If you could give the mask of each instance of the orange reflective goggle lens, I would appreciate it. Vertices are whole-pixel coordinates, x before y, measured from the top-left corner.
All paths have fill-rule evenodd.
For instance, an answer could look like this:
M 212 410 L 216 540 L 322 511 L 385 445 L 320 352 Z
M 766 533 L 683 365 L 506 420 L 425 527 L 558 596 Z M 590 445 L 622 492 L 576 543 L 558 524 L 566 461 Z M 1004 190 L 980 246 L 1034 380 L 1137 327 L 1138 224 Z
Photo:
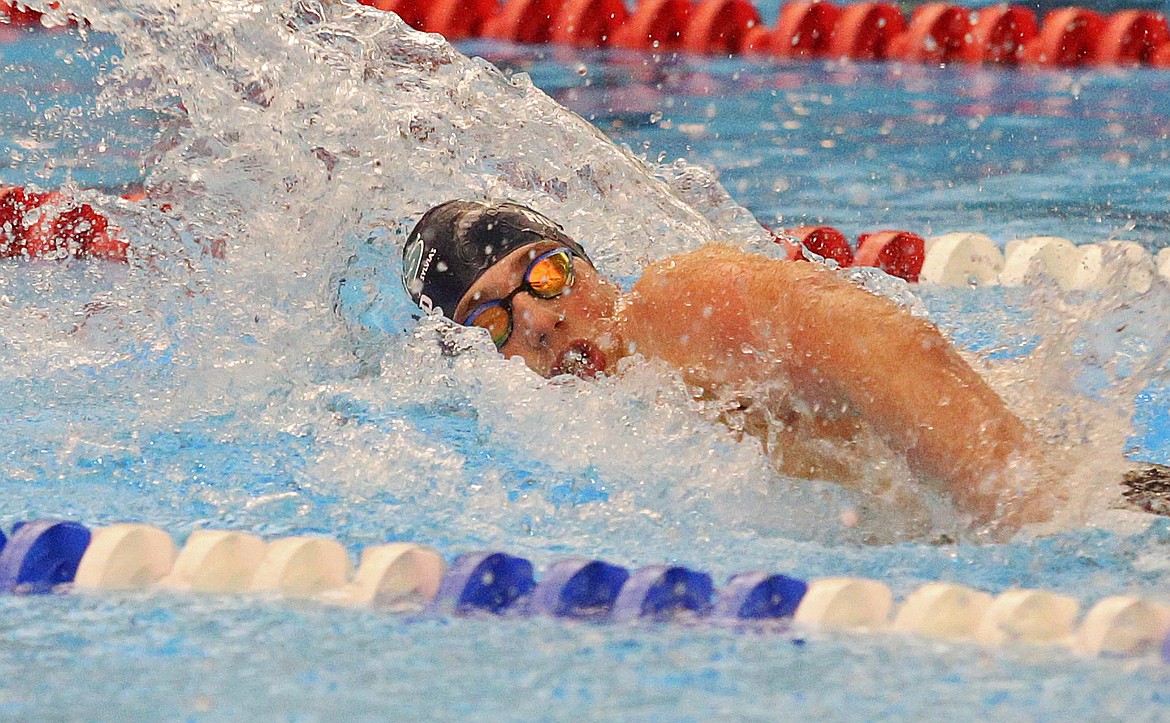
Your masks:
M 475 309 L 466 319 L 465 325 L 488 329 L 496 348 L 501 348 L 510 337 L 513 325 L 512 314 L 512 299 L 521 292 L 527 292 L 535 297 L 548 300 L 558 297 L 574 281 L 572 256 L 570 250 L 562 247 L 547 252 L 535 258 L 528 267 L 519 286 L 504 298 L 484 303 Z

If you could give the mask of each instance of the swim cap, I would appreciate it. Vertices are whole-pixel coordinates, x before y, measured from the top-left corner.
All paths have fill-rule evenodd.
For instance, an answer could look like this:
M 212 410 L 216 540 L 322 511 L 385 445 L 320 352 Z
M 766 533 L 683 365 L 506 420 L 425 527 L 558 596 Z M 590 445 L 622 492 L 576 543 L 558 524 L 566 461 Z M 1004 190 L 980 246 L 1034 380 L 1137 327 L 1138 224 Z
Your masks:
M 428 313 L 434 312 L 451 317 L 461 299 L 480 276 L 496 263 L 517 249 L 540 241 L 553 241 L 570 249 L 573 253 L 592 265 L 582 247 L 563 232 L 559 226 L 544 216 L 524 206 L 510 202 L 494 204 L 464 200 L 453 200 L 436 206 L 425 213 L 408 236 L 403 252 L 403 283 L 412 300 Z

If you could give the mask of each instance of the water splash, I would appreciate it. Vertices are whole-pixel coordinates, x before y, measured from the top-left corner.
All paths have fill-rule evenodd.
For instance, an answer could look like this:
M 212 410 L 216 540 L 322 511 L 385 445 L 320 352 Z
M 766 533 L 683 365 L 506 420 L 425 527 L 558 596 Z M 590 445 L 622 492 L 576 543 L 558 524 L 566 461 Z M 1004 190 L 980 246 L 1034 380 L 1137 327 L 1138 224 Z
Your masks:
M 1069 498 L 1055 521 L 1060 528 L 1082 524 L 1091 516 L 1118 503 L 1118 484 L 1124 472 L 1134 466 L 1125 456 L 1133 433 L 1136 401 L 1149 386 L 1164 384 L 1170 362 L 1170 330 L 1164 321 L 1170 317 L 1170 286 L 1158 276 L 1149 292 L 1138 295 L 1125 287 L 1125 276 L 1130 270 L 1120 265 L 1110 283 L 1092 292 L 1062 291 L 1053 283 L 1038 285 L 1027 304 L 1034 314 L 1030 325 L 1038 340 L 1031 352 L 987 370 L 1010 405 L 1033 424 L 1050 446 Z
M 668 372 L 648 364 L 599 383 L 541 379 L 501 357 L 475 332 L 419 322 L 397 279 L 402 239 L 422 210 L 453 197 L 509 198 L 538 207 L 586 244 L 604 272 L 628 280 L 648 261 L 719 239 L 766 250 L 769 238 L 708 172 L 685 164 L 658 167 L 639 160 L 534 88 L 522 74 L 506 78 L 486 62 L 465 58 L 436 36 L 415 33 L 390 14 L 339 2 L 181 3 L 78 0 L 60 6 L 115 36 L 125 56 L 101 80 L 100 104 L 107 112 L 148 112 L 166 121 L 142 160 L 151 206 L 82 195 L 113 218 L 139 250 L 129 268 L 25 265 L 0 277 L 0 294 L 16 302 L 1 321 L 0 380 L 28 400 L 3 472 L 11 479 L 70 478 L 87 466 L 162 483 L 161 497 L 181 520 L 195 515 L 273 530 L 321 526 L 361 543 L 408 535 L 461 545 L 506 541 L 546 553 L 575 545 L 590 552 L 663 559 L 675 548 L 757 534 L 833 542 L 884 542 L 956 530 L 959 522 L 942 501 L 901 486 L 869 498 L 834 487 L 790 480 L 776 473 L 756 440 L 731 433 Z M 997 376 L 1008 395 L 1032 370 Z M 920 498 L 912 515 L 904 510 L 908 493 Z M 871 471 L 889 460 L 866 460 Z

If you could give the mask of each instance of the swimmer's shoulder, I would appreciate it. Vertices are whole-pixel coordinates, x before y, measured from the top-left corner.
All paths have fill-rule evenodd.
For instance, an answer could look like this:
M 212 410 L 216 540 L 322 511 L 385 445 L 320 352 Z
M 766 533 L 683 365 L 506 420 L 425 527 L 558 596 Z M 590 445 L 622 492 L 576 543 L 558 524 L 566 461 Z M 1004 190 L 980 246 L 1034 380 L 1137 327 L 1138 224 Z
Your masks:
M 692 251 L 676 254 L 651 263 L 644 268 L 641 277 L 632 287 L 632 298 L 649 305 L 683 303 L 715 296 L 724 298 L 726 290 L 742 288 L 744 281 L 749 277 L 751 265 L 746 254 L 733 247 L 721 244 L 710 244 Z
M 646 298 L 695 294 L 726 296 L 740 291 L 745 298 L 770 303 L 794 291 L 801 297 L 851 286 L 836 274 L 819 264 L 775 258 L 722 243 L 711 243 L 694 250 L 670 256 L 648 265 L 631 291 Z
M 758 252 L 750 251 L 725 243 L 716 242 L 706 244 L 694 250 L 672 255 L 649 265 L 646 269 L 657 268 L 669 269 L 716 265 L 736 265 L 750 264 L 754 265 L 769 264 L 781 261 L 766 256 Z
M 783 259 L 770 257 L 758 252 L 749 251 L 724 243 L 711 243 L 694 250 L 672 255 L 647 265 L 643 271 L 643 278 L 658 282 L 665 280 L 676 281 L 700 279 L 710 277 L 728 280 L 741 275 L 749 277 L 779 273 L 794 277 L 819 276 L 827 269 L 816 264 L 793 262 Z

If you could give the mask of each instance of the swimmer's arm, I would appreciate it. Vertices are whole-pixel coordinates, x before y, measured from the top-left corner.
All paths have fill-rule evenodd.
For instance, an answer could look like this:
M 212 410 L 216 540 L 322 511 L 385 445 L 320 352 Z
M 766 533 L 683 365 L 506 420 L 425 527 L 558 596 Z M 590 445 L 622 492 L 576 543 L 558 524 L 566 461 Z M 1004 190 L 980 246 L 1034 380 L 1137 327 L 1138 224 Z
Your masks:
M 774 378 L 786 381 L 815 409 L 856 413 L 868 420 L 894 447 L 903 449 L 917 472 L 946 484 L 959 505 L 983 521 L 993 518 L 998 503 L 1010 501 L 1017 492 L 1011 465 L 1028 463 L 1038 458 L 1030 432 L 997 395 L 951 347 L 932 324 L 912 317 L 888 299 L 871 294 L 821 267 L 806 263 L 770 261 L 717 245 L 651 267 L 633 290 L 642 302 L 634 311 L 634 328 L 650 330 L 638 335 L 648 342 L 642 352 L 674 363 L 693 384 L 727 387 Z M 1015 505 L 1003 521 L 1008 525 L 1048 517 L 1046 508 Z
M 1009 524 L 1046 518 L 1049 512 L 1034 501 L 1019 500 L 1021 483 L 1031 485 L 1042 471 L 1033 435 L 990 386 L 963 360 L 933 324 L 911 316 L 888 299 L 867 292 L 833 274 L 791 262 L 775 272 L 787 281 L 786 285 L 771 284 L 755 305 L 755 312 L 784 327 L 789 343 L 784 346 L 797 388 L 806 385 L 826 397 L 843 401 L 873 422 L 885 437 L 904 450 L 915 471 L 947 484 L 955 501 L 982 521 L 991 521 L 1002 503 Z

